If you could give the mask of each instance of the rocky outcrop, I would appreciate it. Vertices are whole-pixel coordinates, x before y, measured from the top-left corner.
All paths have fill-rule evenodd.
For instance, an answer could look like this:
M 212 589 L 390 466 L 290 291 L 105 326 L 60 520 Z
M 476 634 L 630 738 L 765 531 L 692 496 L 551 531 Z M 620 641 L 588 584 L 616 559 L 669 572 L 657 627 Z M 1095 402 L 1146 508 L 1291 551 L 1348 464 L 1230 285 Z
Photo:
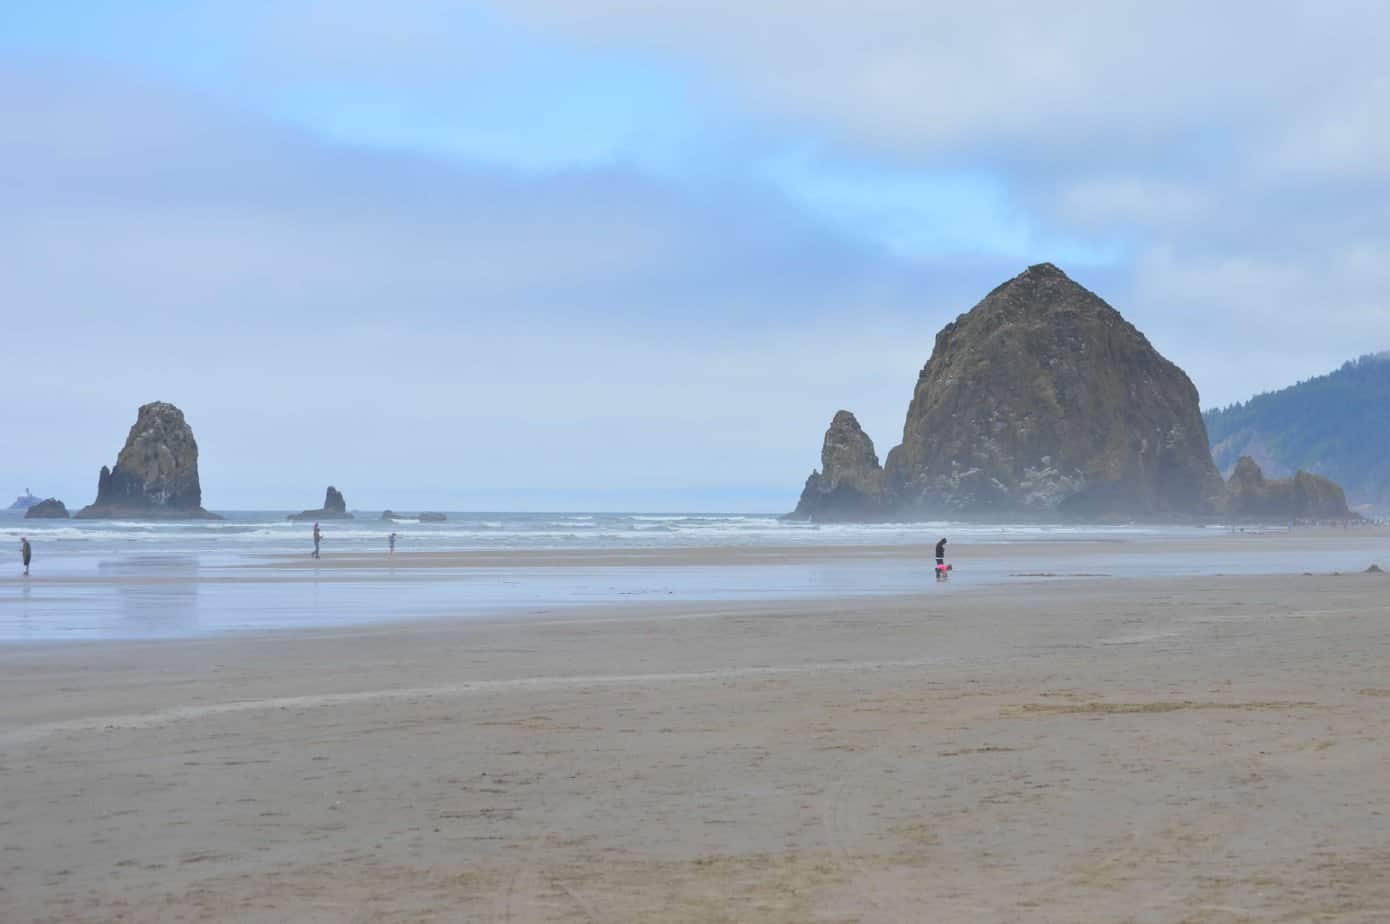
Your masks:
M 1009 518 L 1164 518 L 1197 516 L 1219 509 L 1225 490 L 1213 463 L 1195 387 L 1183 371 L 1162 356 L 1120 313 L 1051 264 L 1038 264 L 1000 286 L 937 334 L 932 355 L 920 373 L 904 426 L 902 442 L 889 453 L 877 482 L 871 442 L 844 421 L 833 453 L 829 433 L 821 471 L 809 479 L 795 515 L 838 519 Z M 835 458 L 837 475 L 831 475 L 826 452 Z
M 796 509 L 790 518 L 821 521 L 842 520 L 857 521 L 882 519 L 885 515 L 883 472 L 871 441 L 853 414 L 842 409 L 834 417 L 825 435 L 821 456 L 821 468 L 809 476 Z
M 388 509 L 382 513 L 381 518 L 384 521 L 393 521 L 403 519 L 415 519 L 421 522 L 442 522 L 447 520 L 447 516 L 443 513 L 431 512 L 424 512 L 414 515 L 398 513 Z
M 322 508 L 302 511 L 287 518 L 293 521 L 327 520 L 338 519 L 354 519 L 353 515 L 347 511 L 343 495 L 334 486 L 328 486 Z
M 1234 519 L 1283 521 L 1294 520 L 1339 520 L 1352 518 L 1354 514 L 1349 510 L 1343 489 L 1327 478 L 1301 470 L 1290 478 L 1267 480 L 1258 464 L 1250 456 L 1243 456 L 1238 461 L 1226 485 L 1225 512 Z
M 69 512 L 63 502 L 54 498 L 48 498 L 26 508 L 25 519 L 37 519 L 42 518 L 65 519 L 70 517 Z
M 75 515 L 79 518 L 163 519 L 218 519 L 201 507 L 201 490 L 198 471 L 198 447 L 191 428 L 178 408 L 164 401 L 142 405 L 114 467 L 101 469 L 96 500 Z

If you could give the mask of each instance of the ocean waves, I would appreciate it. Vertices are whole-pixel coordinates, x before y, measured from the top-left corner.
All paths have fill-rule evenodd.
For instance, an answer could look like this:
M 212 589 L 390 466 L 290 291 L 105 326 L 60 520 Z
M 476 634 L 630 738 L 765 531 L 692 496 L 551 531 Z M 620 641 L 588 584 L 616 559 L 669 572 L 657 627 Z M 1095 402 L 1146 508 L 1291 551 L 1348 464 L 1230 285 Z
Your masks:
M 325 548 L 346 551 L 384 550 L 389 534 L 396 533 L 398 550 L 460 551 L 498 549 L 572 549 L 836 545 L 912 545 L 933 543 L 940 535 L 949 534 L 953 539 L 981 543 L 1031 540 L 1122 539 L 1192 531 L 1181 527 L 1025 525 L 974 525 L 944 522 L 823 525 L 786 521 L 772 515 L 689 513 L 451 513 L 445 522 L 383 521 L 368 513 L 351 520 L 325 520 L 320 523 Z M 218 511 L 226 518 L 219 521 L 132 521 L 26 520 L 11 513 L 0 517 L 0 544 L 26 536 L 39 548 L 50 546 L 88 553 L 129 550 L 133 547 L 154 551 L 223 553 L 250 556 L 301 551 L 311 546 L 310 524 L 289 522 L 282 511 Z

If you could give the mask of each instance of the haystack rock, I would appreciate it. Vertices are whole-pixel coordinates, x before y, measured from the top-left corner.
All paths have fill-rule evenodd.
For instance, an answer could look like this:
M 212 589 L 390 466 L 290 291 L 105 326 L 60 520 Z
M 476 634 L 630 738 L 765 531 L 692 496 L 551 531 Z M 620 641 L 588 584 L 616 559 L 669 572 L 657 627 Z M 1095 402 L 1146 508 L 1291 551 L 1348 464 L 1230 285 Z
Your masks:
M 791 515 L 792 519 L 825 520 L 875 520 L 885 517 L 885 500 L 883 492 L 883 472 L 872 442 L 851 412 L 842 409 L 834 417 L 825 435 L 821 456 L 821 468 L 809 476 L 797 507 Z
M 192 431 L 179 408 L 164 402 L 142 405 L 114 467 L 101 469 L 96 500 L 75 515 L 79 518 L 163 519 L 219 519 L 201 507 L 201 490 L 198 472 L 198 448 Z
M 843 423 L 833 469 L 823 455 L 823 470 L 809 480 L 797 512 L 815 519 L 1046 518 L 1183 517 L 1212 512 L 1221 506 L 1225 489 L 1212 460 L 1196 389 L 1183 371 L 1160 355 L 1140 332 L 1107 303 L 1047 263 L 1034 266 L 1000 286 L 938 333 L 932 355 L 919 375 L 899 445 L 888 453 L 875 495 L 871 444 Z
M 1250 456 L 1243 456 L 1238 461 L 1226 485 L 1225 510 L 1229 516 L 1240 519 L 1283 521 L 1303 519 L 1324 520 L 1342 520 L 1355 517 L 1347 506 L 1344 490 L 1326 477 L 1300 470 L 1291 478 L 1267 480 L 1258 464 Z
M 1160 355 L 1140 332 L 1109 305 L 1050 264 L 1038 264 L 1004 284 L 938 334 L 932 356 L 920 374 L 904 427 L 903 442 L 888 455 L 885 479 L 902 512 L 979 515 L 1150 516 L 1197 514 L 1209 508 L 1221 494 L 1222 484 L 1211 456 L 1196 389 L 1183 371 Z
M 27 508 L 25 514 L 25 519 L 37 519 L 44 518 L 65 519 L 70 517 L 69 512 L 63 502 L 55 498 L 47 498 Z
M 343 519 L 354 519 L 353 515 L 347 511 L 344 497 L 334 486 L 328 486 L 322 508 L 303 511 L 297 514 L 290 515 L 288 519 L 296 521 Z

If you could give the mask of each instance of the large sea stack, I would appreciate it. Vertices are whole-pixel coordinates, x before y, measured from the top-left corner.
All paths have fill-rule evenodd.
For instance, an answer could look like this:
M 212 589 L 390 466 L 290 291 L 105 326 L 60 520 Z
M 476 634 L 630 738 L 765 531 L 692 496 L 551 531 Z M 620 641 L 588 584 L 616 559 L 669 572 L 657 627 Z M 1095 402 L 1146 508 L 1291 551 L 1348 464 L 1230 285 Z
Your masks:
M 74 516 L 80 518 L 159 519 L 218 519 L 202 507 L 198 467 L 198 448 L 192 431 L 179 408 L 164 401 L 142 405 L 114 467 L 100 469 L 97 499 Z
M 1212 460 L 1195 387 L 1183 371 L 1160 355 L 1139 331 L 1110 306 L 1051 264 L 1038 264 L 1000 286 L 937 335 L 932 355 L 920 373 L 899 445 L 887 455 L 877 504 L 879 515 L 905 519 L 940 517 L 987 518 L 1167 518 L 1201 514 L 1219 506 L 1224 486 Z M 796 514 L 813 519 L 864 519 L 864 514 L 828 500 L 824 472 L 809 481 Z M 854 502 L 860 510 L 876 508 L 872 496 Z

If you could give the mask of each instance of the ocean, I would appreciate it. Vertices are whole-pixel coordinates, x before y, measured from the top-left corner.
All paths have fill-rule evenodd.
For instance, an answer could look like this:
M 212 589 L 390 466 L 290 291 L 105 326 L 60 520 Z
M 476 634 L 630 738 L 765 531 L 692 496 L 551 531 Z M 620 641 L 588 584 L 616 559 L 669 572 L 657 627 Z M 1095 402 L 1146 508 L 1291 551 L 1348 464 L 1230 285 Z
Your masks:
M 323 560 L 309 561 L 311 523 L 289 523 L 286 511 L 228 511 L 217 521 L 161 522 L 26 520 L 17 512 L 0 513 L 0 549 L 12 550 L 0 563 L 0 643 L 190 637 L 218 632 L 361 626 L 393 621 L 538 617 L 577 607 L 605 608 L 663 601 L 712 602 L 958 592 L 1001 581 L 1058 577 L 1165 576 L 1366 567 L 1360 536 L 1311 551 L 1298 543 L 1212 543 L 1235 532 L 1225 527 L 1122 525 L 989 525 L 950 523 L 816 525 L 753 514 L 627 513 L 449 513 L 446 522 L 382 521 L 374 514 L 323 522 Z M 941 535 L 974 552 L 942 587 L 935 585 L 930 548 Z M 28 536 L 35 552 L 31 577 L 20 578 L 18 540 Z M 1086 544 L 1083 558 L 1057 555 L 1076 542 Z M 398 533 L 397 556 L 387 556 L 387 536 Z M 422 568 L 423 553 L 440 553 Z
M 382 521 L 377 514 L 361 513 L 351 520 L 321 520 L 325 551 L 362 552 L 386 549 L 388 534 L 396 532 L 400 551 L 573 550 L 691 548 L 718 546 L 847 546 L 932 544 L 944 533 L 969 542 L 1004 542 L 1035 539 L 1054 541 L 1202 535 L 1197 528 L 1160 526 L 984 525 L 943 521 L 905 524 L 815 524 L 788 521 L 767 514 L 609 513 L 454 513 L 441 523 L 413 520 Z M 132 554 L 172 554 L 194 557 L 205 563 L 253 562 L 266 556 L 302 554 L 311 548 L 311 523 L 289 522 L 288 511 L 219 511 L 220 521 L 25 520 L 18 511 L 0 511 L 0 543 L 16 544 L 20 536 L 29 537 L 49 574 L 88 569 L 92 560 Z

